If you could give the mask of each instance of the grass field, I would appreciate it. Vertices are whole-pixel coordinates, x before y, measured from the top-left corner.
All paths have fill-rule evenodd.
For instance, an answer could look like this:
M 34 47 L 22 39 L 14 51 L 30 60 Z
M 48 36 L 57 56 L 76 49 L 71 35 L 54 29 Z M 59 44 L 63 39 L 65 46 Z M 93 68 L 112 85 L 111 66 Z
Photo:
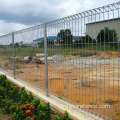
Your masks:
M 116 47 L 113 47 L 107 44 L 101 45 L 97 44 L 99 45 L 88 45 L 86 44 L 85 46 L 77 47 L 78 46 L 74 47 L 73 45 L 65 45 L 59 46 L 53 45 L 49 45 L 47 48 L 48 55 L 51 56 L 56 54 L 65 55 L 79 55 L 84 57 L 84 56 L 88 57 L 86 56 L 91 56 L 97 54 L 98 51 L 118 51 L 119 53 L 120 49 L 120 44 L 115 46 Z M 44 53 L 44 46 L 40 47 L 15 47 L 15 55 L 18 56 L 24 57 L 25 56 L 35 56 L 36 53 Z M 10 47 L 3 47 L 5 48 L 0 48 L 0 55 L 11 55 L 12 57 L 12 48 Z M 89 52 L 89 51 L 92 51 L 90 55 Z

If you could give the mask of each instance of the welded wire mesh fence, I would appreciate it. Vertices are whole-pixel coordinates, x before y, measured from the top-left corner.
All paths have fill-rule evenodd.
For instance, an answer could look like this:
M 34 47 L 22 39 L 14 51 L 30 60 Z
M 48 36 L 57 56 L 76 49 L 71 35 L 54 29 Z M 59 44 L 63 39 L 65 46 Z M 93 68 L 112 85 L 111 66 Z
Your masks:
M 120 89 L 119 91 L 120 69 L 120 30 L 119 32 L 120 24 L 120 11 L 120 2 L 112 4 L 80 13 L 67 17 L 53 21 L 19 31 L 6 35 L 0 37 L 0 68 L 7 71 L 12 74 L 16 77 L 20 78 L 30 83 L 43 90 L 48 94 L 52 94 L 60 98 L 73 104 L 77 107 L 96 115 L 104 119 L 120 119 L 119 97 Z

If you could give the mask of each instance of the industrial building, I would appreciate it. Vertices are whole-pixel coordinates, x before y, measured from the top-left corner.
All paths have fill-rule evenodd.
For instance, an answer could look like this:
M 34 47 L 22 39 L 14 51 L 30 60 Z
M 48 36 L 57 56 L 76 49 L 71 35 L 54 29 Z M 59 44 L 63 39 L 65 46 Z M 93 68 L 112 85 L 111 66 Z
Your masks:
M 89 23 L 86 24 L 86 34 L 93 38 L 94 39 L 96 39 L 98 35 L 98 34 L 100 31 L 101 30 L 105 28 L 105 27 L 109 27 L 109 29 L 113 29 L 116 30 L 118 38 L 118 41 L 120 41 L 120 33 L 119 35 L 120 31 L 120 19 L 118 18 L 114 18 L 116 19 L 110 19 L 102 21 Z

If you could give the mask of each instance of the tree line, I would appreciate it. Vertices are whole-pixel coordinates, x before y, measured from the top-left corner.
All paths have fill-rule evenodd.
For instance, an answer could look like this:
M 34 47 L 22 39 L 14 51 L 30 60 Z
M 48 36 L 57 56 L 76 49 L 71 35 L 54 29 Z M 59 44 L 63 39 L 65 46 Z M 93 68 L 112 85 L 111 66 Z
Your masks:
M 65 44 L 63 45 L 68 44 L 74 44 L 74 46 L 81 46 L 81 45 L 85 46 L 85 44 L 94 44 L 98 43 L 103 44 L 111 44 L 109 45 L 114 46 L 116 45 L 118 41 L 118 37 L 116 32 L 117 31 L 113 29 L 109 29 L 108 27 L 103 28 L 105 29 L 100 30 L 100 32 L 98 34 L 96 39 L 91 38 L 89 35 L 86 35 L 78 39 L 73 41 L 73 36 L 70 29 L 63 30 L 59 30 L 61 31 L 57 34 L 58 40 L 57 38 L 57 43 L 62 44 L 60 45 Z
M 76 40 L 73 40 L 73 36 L 71 31 L 70 29 L 60 30 L 60 31 L 57 35 L 57 37 L 56 44 L 65 45 L 63 46 L 69 45 L 73 45 L 75 47 L 85 46 L 87 44 L 110 44 L 110 45 L 115 47 L 118 43 L 118 37 L 116 32 L 117 31 L 113 29 L 109 29 L 108 27 L 103 28 L 105 29 L 100 30 L 100 32 L 98 34 L 96 39 L 94 39 L 90 36 L 89 35 L 81 36 L 81 38 L 76 38 Z M 55 43 L 53 39 L 49 40 L 47 40 L 47 44 L 50 45 L 54 45 Z M 24 44 L 20 45 L 17 43 L 15 43 L 14 46 L 17 47 L 28 47 Z M 40 46 L 44 46 L 44 40 L 43 40 L 39 42 L 39 46 L 42 47 Z M 12 44 L 11 45 L 12 47 Z

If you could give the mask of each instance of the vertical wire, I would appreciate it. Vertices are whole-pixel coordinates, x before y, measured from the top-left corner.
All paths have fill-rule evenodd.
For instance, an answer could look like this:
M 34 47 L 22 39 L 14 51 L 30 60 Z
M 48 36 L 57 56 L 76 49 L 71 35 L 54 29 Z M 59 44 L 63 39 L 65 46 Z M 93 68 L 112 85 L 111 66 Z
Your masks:
M 65 37 L 63 47 L 64 47 L 63 51 L 65 59 L 66 59 L 66 33 L 65 20 L 64 22 L 64 35 Z M 66 70 L 64 69 L 66 69 L 65 64 L 66 66 L 66 61 L 64 61 L 64 68 L 63 66 L 64 70 L 64 74 Z M 64 75 L 63 80 L 63 84 L 64 86 L 65 77 Z M 62 88 L 62 87 L 61 86 L 61 88 Z
M 55 46 L 58 48 L 58 54 L 60 54 L 59 47 L 60 46 L 57 46 L 58 45 L 54 43 L 56 42 L 53 42 L 53 46 Z M 60 23 L 55 23 L 57 24 L 56 29 L 56 33 L 55 34 L 57 35 L 59 31 L 58 32 L 59 24 Z M 62 77 L 60 75 L 59 66 L 57 69 L 59 78 Z M 58 79 L 57 82 L 57 86 L 56 91 L 58 88 L 58 86 L 60 79 Z M 57 38 L 56 37 L 56 41 L 57 43 Z
M 81 81 L 82 75 L 81 77 L 82 71 L 82 63 L 81 65 L 82 60 L 81 59 L 82 59 L 81 52 L 81 48 L 83 39 L 82 34 L 82 14 L 80 17 L 80 27 L 81 25 L 80 32 L 81 37 L 80 48 L 80 53 L 79 51 L 80 57 L 80 90 L 81 96 L 82 96 L 82 90 L 81 89 L 82 85 Z M 81 104 L 82 100 L 81 99 L 82 97 L 79 97 L 80 98 L 80 105 L 82 105 L 82 102 Z
M 65 41 L 64 36 L 65 34 L 64 34 L 64 30 L 65 30 L 65 22 L 63 22 L 62 30 L 63 30 L 63 32 L 62 33 L 63 40 L 62 40 L 62 48 L 63 49 L 62 52 L 64 54 L 64 51 L 65 51 L 65 44 L 64 41 Z M 60 86 L 61 89 L 62 85 L 63 82 L 62 81 L 64 81 L 64 74 L 62 78 L 62 81 L 61 81 L 61 86 Z M 63 62 L 63 66 L 62 69 L 65 69 L 65 66 L 64 65 L 65 65 L 65 61 Z M 65 72 L 65 70 L 62 71 L 64 73 Z M 65 55 L 64 56 L 65 56 Z
M 108 95 L 108 106 L 109 104 L 109 100 L 110 88 L 110 58 L 109 60 L 109 83 L 108 88 L 109 86 Z M 109 51 L 110 51 L 110 43 L 109 32 L 109 28 L 108 30 L 108 37 L 109 47 Z M 109 7 L 108 9 L 108 27 L 109 25 Z M 109 106 L 108 108 L 108 119 L 109 117 Z M 110 56 L 110 52 L 109 52 L 109 56 Z
M 55 68 L 56 70 L 56 65 L 53 65 L 53 72 L 51 73 L 52 75 L 53 81 L 52 79 L 53 83 L 53 96 L 55 94 L 57 97 L 56 92 L 56 82 L 57 78 L 56 76 L 56 72 Z M 56 46 L 54 46 L 51 44 L 50 48 L 51 52 L 51 55 L 54 54 L 52 55 L 56 55 Z M 54 25 L 54 23 L 51 23 L 51 27 L 52 31 L 51 35 L 53 36 L 54 34 L 54 28 L 55 30 Z M 55 88 L 54 86 L 55 84 Z M 53 50 L 53 51 L 52 52 L 52 50 Z
M 64 56 L 66 60 L 66 33 L 65 20 L 64 22 L 64 34 L 65 36 L 64 43 L 63 47 L 64 45 L 64 47 L 63 51 L 64 49 L 63 53 L 64 51 Z M 65 69 L 66 69 L 65 64 L 66 66 L 66 61 L 65 59 L 64 63 L 64 74 L 66 70 Z M 63 84 L 64 86 L 65 77 L 64 75 L 63 80 Z
M 93 104 L 93 37 L 92 39 L 92 106 Z M 93 16 L 92 15 L 94 14 L 93 11 L 91 17 L 91 22 L 93 22 Z M 92 36 L 94 36 L 93 33 L 94 32 L 92 32 Z M 93 25 L 92 27 L 92 31 L 93 31 Z M 93 109 L 92 107 L 92 111 L 93 113 Z
M 78 92 L 79 96 L 79 106 L 80 104 L 80 63 L 81 65 L 80 60 L 80 50 L 79 52 L 79 76 L 78 80 L 79 78 L 78 84 L 79 94 Z M 80 26 L 80 17 L 78 20 L 78 36 L 80 36 L 80 28 L 79 30 Z M 80 43 L 81 39 L 82 38 L 78 39 L 79 40 L 78 43 L 78 50 L 81 45 Z
M 106 45 L 105 35 L 106 29 L 105 28 L 106 28 L 104 23 L 104 104 L 105 106 L 105 43 Z M 105 21 L 104 8 L 103 10 L 103 21 Z M 104 109 L 104 117 L 105 115 L 105 107 Z M 103 88 L 102 87 L 102 89 L 103 89 Z
M 16 73 L 15 66 L 15 51 L 14 47 L 15 35 L 13 31 L 12 36 L 12 45 L 13 57 L 13 73 L 14 79 L 16 75 L 14 74 Z
M 44 74 L 43 73 L 41 74 L 41 71 L 39 71 L 39 74 L 40 76 L 43 80 Z M 41 38 L 41 27 L 39 28 L 39 38 Z M 41 52 L 42 49 L 42 44 L 39 44 L 39 47 L 41 47 L 41 48 L 39 48 L 39 50 L 37 50 Z M 31 34 L 31 30 L 29 34 Z M 33 46 L 34 46 L 34 42 L 33 42 Z M 42 86 L 40 85 L 39 87 Z M 45 72 L 44 73 L 45 73 Z M 43 75 L 42 74 L 43 74 Z M 41 80 L 40 81 L 41 81 Z
M 62 46 L 63 46 L 60 41 L 61 39 L 62 41 L 62 34 L 60 32 L 60 38 L 57 39 L 59 39 L 59 43 L 58 43 L 60 46 L 59 51 L 60 49 L 60 53 L 62 53 Z M 63 27 L 63 23 L 64 22 L 60 23 L 60 28 L 59 33 L 61 29 L 62 31 Z M 59 69 L 59 73 L 63 72 L 62 71 L 62 67 L 60 68 Z M 59 83 L 59 87 L 58 87 L 60 90 L 61 79 L 59 80 L 60 82 Z M 61 73 L 61 77 L 62 79 L 62 75 Z M 64 56 L 64 55 L 63 54 L 63 56 Z M 63 65 L 63 64 L 62 63 L 62 65 Z
M 48 67 L 48 79 L 49 93 L 51 94 L 55 94 L 50 91 L 52 91 L 51 87 L 51 83 L 53 75 L 53 74 L 50 73 L 50 68 L 51 70 L 49 63 L 48 57 L 52 54 L 51 45 L 49 38 L 49 37 L 52 33 L 52 29 L 51 24 L 48 24 L 47 27 L 47 53 Z M 43 47 L 44 47 L 44 46 L 43 45 Z M 52 76 L 52 77 L 51 78 L 51 76 Z
M 90 79 L 90 56 L 89 59 L 89 106 L 90 104 L 90 86 L 91 88 Z M 90 45 L 89 36 L 88 39 L 88 50 L 90 53 Z M 88 17 L 88 36 L 89 34 L 89 26 L 90 28 L 89 19 L 90 14 Z M 86 25 L 86 27 L 87 27 L 87 26 Z
M 54 65 L 52 66 L 53 68 L 51 75 L 52 79 L 50 80 L 54 83 L 52 84 L 53 88 L 53 95 L 57 96 L 56 95 L 56 90 L 55 92 L 56 85 L 56 81 L 55 83 L 56 79 L 56 75 L 55 68 L 57 66 Z M 55 46 L 50 45 L 50 54 L 54 54 L 55 56 L 56 51 L 55 50 Z M 54 23 L 51 23 L 51 35 L 55 34 L 54 33 Z M 53 52 L 52 50 L 53 48 Z M 55 84 L 55 88 L 54 86 Z
M 49 85 L 50 85 L 50 88 L 52 88 L 50 89 L 50 93 L 53 94 L 56 96 L 56 94 L 54 93 L 54 87 L 53 84 L 50 84 L 53 83 L 55 79 L 54 79 L 54 74 L 53 73 L 54 73 L 54 68 L 53 67 L 55 67 L 53 65 L 51 67 L 50 66 L 48 66 L 48 71 L 49 73 L 48 73 L 48 75 L 50 78 L 49 78 Z M 53 54 L 54 55 L 54 47 L 52 48 L 52 46 L 51 43 L 48 45 L 48 49 L 47 50 L 48 50 L 47 54 L 48 56 Z M 48 38 L 50 35 L 52 35 L 52 31 L 54 30 L 52 29 L 52 23 L 51 24 L 48 24 L 49 27 L 49 32 L 48 32 L 49 34 L 48 34 Z M 53 73 L 49 72 L 52 71 Z M 53 49 L 53 52 L 52 49 Z M 53 61 L 54 62 L 54 61 Z M 49 67 L 50 67 L 50 68 Z M 53 69 L 52 69 L 53 68 Z
M 56 64 L 54 67 L 54 72 L 51 74 L 55 77 L 52 77 L 55 79 L 53 79 L 55 86 L 55 88 L 53 85 L 54 91 L 54 95 L 56 92 L 56 87 L 57 75 L 57 71 L 55 70 L 56 68 Z M 55 23 L 53 23 L 52 26 L 52 31 L 53 31 L 51 35 L 54 36 L 55 28 Z M 50 47 L 51 49 L 51 54 L 53 54 L 53 50 L 52 52 L 53 47 L 52 42 Z M 56 46 L 54 46 L 54 54 L 57 54 Z
M 58 73 L 58 70 L 59 66 L 56 71 L 56 78 L 59 78 L 57 79 L 56 80 L 57 84 L 56 82 L 56 88 L 55 93 L 58 87 L 58 82 L 60 77 L 60 73 Z M 52 44 L 52 40 L 51 42 L 52 46 L 56 46 L 56 54 L 59 54 L 58 48 L 59 46 Z M 59 32 L 57 32 L 58 24 L 59 23 L 55 23 L 55 33 L 53 34 L 57 35 L 55 34 Z
M 43 49 L 44 51 L 41 52 L 44 52 L 45 51 L 45 49 L 44 45 L 45 47 L 44 40 L 44 25 L 42 30 L 41 28 L 41 30 L 43 41 Z M 43 66 L 44 70 L 45 73 L 45 66 Z M 45 75 L 44 73 L 44 77 L 45 79 Z M 46 84 L 45 82 L 45 86 L 46 88 Z M 41 87 L 42 89 L 42 84 Z
M 118 110 L 117 110 L 117 114 L 119 113 L 119 74 L 120 74 L 120 70 L 119 70 L 119 57 L 118 57 Z M 118 36 L 119 36 L 119 26 L 120 26 L 120 24 L 119 23 L 120 21 L 119 21 L 119 4 L 118 4 Z M 118 54 L 120 52 L 120 49 L 119 49 L 120 44 L 118 39 Z M 120 119 L 118 118 L 118 115 L 117 115 L 117 120 Z M 120 39 L 120 38 L 119 39 Z
M 101 31 L 100 33 L 100 106 L 101 104 Z M 99 24 L 100 22 L 100 14 L 99 16 Z M 100 110 L 100 116 L 101 114 L 101 108 Z M 100 31 L 101 29 L 101 24 L 100 26 Z
M 62 39 L 61 43 L 62 43 L 62 49 L 61 50 L 64 56 L 64 52 L 63 51 L 64 49 L 63 39 Z M 62 29 L 64 31 L 64 23 L 62 22 Z M 62 71 L 62 69 L 64 68 L 64 61 L 63 64 L 62 63 L 63 67 L 61 68 L 61 71 Z M 62 32 L 62 38 L 65 38 L 63 37 L 64 34 L 63 34 L 63 32 Z M 62 87 L 60 86 L 60 87 Z M 62 49 L 63 49 L 63 50 Z M 64 71 L 63 72 L 64 72 Z M 62 78 L 63 79 L 63 78 Z M 59 89 L 60 89 L 60 88 Z
M 48 93 L 51 93 L 51 90 L 49 82 L 50 84 L 50 76 L 51 76 L 49 72 L 49 62 L 48 57 L 50 53 L 51 52 L 48 52 L 50 48 L 50 43 L 48 42 L 48 38 L 50 34 L 49 31 L 50 31 L 50 27 L 48 23 L 46 26 L 47 32 L 47 55 L 48 65 L 47 63 L 48 71 Z M 44 80 L 44 77 L 43 78 Z
M 62 41 L 61 41 L 63 37 L 62 38 L 63 34 L 63 33 L 60 32 L 60 37 L 59 41 L 60 47 L 60 53 L 62 53 L 62 50 L 63 46 Z M 63 23 L 62 21 L 60 31 L 63 30 Z M 59 88 L 60 90 L 61 80 L 60 78 Z M 63 67 L 61 67 L 60 70 L 60 74 L 62 71 Z M 62 79 L 62 74 L 61 77 Z M 62 65 L 63 66 L 63 62 Z M 63 53 L 63 55 L 64 55 L 64 54 Z
M 67 92 L 66 95 L 66 99 L 70 100 L 69 99 L 69 72 L 68 74 L 66 84 L 67 84 L 66 87 Z M 68 49 L 67 54 L 68 56 L 69 51 L 69 47 L 70 43 L 68 42 L 67 49 Z M 69 27 L 69 20 L 67 20 L 67 28 L 70 29 Z M 68 71 L 70 71 L 69 68 L 69 62 L 67 62 L 68 69 L 67 67 Z M 68 57 L 66 60 L 69 61 Z M 70 40 L 66 40 L 68 41 Z M 68 99 L 67 97 L 68 95 Z M 72 30 L 70 30 L 70 31 L 71 31 Z M 68 88 L 67 89 L 67 87 L 68 87 Z
M 114 57 L 113 60 L 113 118 L 114 116 L 114 66 L 115 68 L 114 64 L 115 66 L 114 61 Z M 112 41 L 113 49 L 113 58 L 115 54 L 114 51 L 114 44 L 115 46 L 114 42 L 115 44 L 114 37 L 114 5 L 113 8 L 113 43 Z
M 75 37 L 73 38 L 75 38 L 74 42 L 75 42 L 75 50 L 76 55 L 74 56 L 77 56 L 77 45 L 75 41 L 77 41 L 76 40 L 76 28 L 77 30 L 76 24 L 76 20 L 78 19 L 75 19 Z M 75 71 L 76 74 L 76 78 L 77 78 L 77 65 L 76 67 L 77 63 L 77 59 L 75 58 L 76 63 L 75 66 L 76 71 L 75 69 L 76 73 Z M 77 100 L 77 87 L 76 88 L 76 102 Z M 75 86 L 77 86 L 77 79 L 76 79 Z
M 56 95 L 56 82 L 55 81 L 56 81 L 56 72 L 55 72 L 55 67 L 57 67 L 54 65 L 54 63 L 53 63 L 53 65 L 51 66 L 51 70 L 52 72 L 51 71 L 49 75 L 50 75 L 50 78 L 51 78 L 50 83 L 52 88 L 51 88 L 52 90 L 51 91 L 53 95 L 58 96 Z M 55 46 L 50 42 L 48 49 L 49 49 L 48 54 L 50 54 L 50 55 L 55 55 Z M 52 23 L 50 24 L 50 28 L 51 30 L 50 33 L 48 37 L 50 38 L 51 37 L 53 36 L 54 33 L 54 23 Z M 53 62 L 55 62 L 53 61 Z M 50 66 L 49 66 L 50 67 Z M 50 69 L 50 68 L 49 69 Z
M 87 83 L 86 76 L 86 58 L 87 60 L 86 56 L 87 58 L 86 53 L 86 43 L 87 45 L 86 38 L 87 40 L 86 36 L 86 32 L 85 25 L 86 15 L 84 18 L 84 26 L 85 38 L 85 106 L 86 104 L 86 87 Z
M 83 41 L 84 39 L 82 39 L 82 77 L 81 77 L 81 84 L 82 84 L 82 105 L 83 105 Z M 83 27 L 81 28 L 81 34 L 82 34 Z M 83 18 L 83 15 L 81 19 L 81 24 L 82 24 L 82 18 Z M 83 26 L 81 25 L 81 26 Z
M 50 45 L 48 41 L 49 34 L 50 34 L 49 31 L 51 31 L 49 29 L 50 26 L 49 25 L 46 25 L 47 28 L 47 60 L 49 55 L 49 54 L 48 52 L 50 47 L 49 48 Z M 50 93 L 51 91 L 50 85 L 49 82 L 50 82 L 49 77 L 50 77 L 50 73 L 49 73 L 49 64 L 48 64 L 48 93 Z M 49 63 L 49 62 L 48 62 Z
M 59 78 L 58 67 L 57 70 L 53 73 L 55 73 L 55 79 L 56 77 L 55 82 L 55 92 L 56 94 L 57 86 Z M 54 45 L 55 48 L 54 50 L 56 52 L 54 53 L 58 55 L 59 54 L 57 48 L 57 46 L 52 44 L 51 42 L 52 47 L 51 45 L 52 49 Z M 53 27 L 54 25 L 53 31 L 54 29 L 53 36 L 54 37 L 55 32 L 56 34 L 56 30 L 57 28 L 56 23 L 54 23 Z M 55 64 L 55 70 L 56 68 L 57 64 L 56 66 Z
M 43 41 L 42 45 L 43 49 L 41 49 L 41 52 L 44 53 L 44 56 L 45 56 L 45 43 L 44 43 L 44 26 L 43 26 L 43 29 L 41 29 L 41 37 L 43 39 L 42 41 Z M 46 90 L 46 79 L 45 78 L 46 75 L 45 75 L 45 65 L 42 66 L 44 70 L 43 72 L 41 72 L 42 77 L 45 80 L 44 83 L 45 88 L 44 89 L 42 88 L 42 84 L 39 85 L 41 86 L 41 89 L 45 91 Z M 44 64 L 45 64 L 45 59 L 43 60 L 44 61 Z M 43 80 L 41 80 L 41 83 L 43 82 Z M 44 73 L 43 72 L 44 72 Z M 43 74 L 44 74 L 44 75 Z
M 96 106 L 97 104 L 97 57 L 96 59 Z M 95 25 L 97 28 L 96 17 L 96 10 L 95 13 Z M 96 45 L 96 57 L 97 55 L 97 41 L 95 45 Z M 96 109 L 96 114 L 97 112 L 97 107 Z M 96 37 L 96 32 L 95 33 L 95 37 Z M 97 31 L 96 29 L 95 27 L 95 31 Z M 97 38 L 93 38 L 95 39 Z M 94 43 L 93 42 L 93 44 L 94 44 Z
M 55 83 L 53 83 L 55 86 L 55 87 L 53 86 L 54 89 L 52 90 L 55 92 L 53 92 L 56 96 L 56 86 L 57 77 L 57 73 L 55 69 L 56 69 L 56 65 L 54 65 L 53 70 L 52 77 L 53 75 L 53 82 Z M 56 54 L 57 50 L 56 52 L 56 46 L 52 45 L 52 42 L 50 47 L 51 51 L 51 54 L 56 55 L 57 53 Z M 52 37 L 54 34 L 55 27 L 53 22 L 51 25 L 52 26 L 51 30 L 52 28 L 52 35 L 51 33 Z M 53 48 L 53 52 L 52 50 Z M 59 94 L 59 93 L 58 92 L 58 94 Z
M 55 70 L 56 68 L 56 64 L 54 67 L 54 71 L 53 76 L 54 74 L 54 80 L 53 78 L 55 86 L 55 88 L 53 85 L 54 91 L 54 95 L 56 92 L 56 86 L 57 82 L 56 84 L 57 80 L 57 70 Z M 52 36 L 54 36 L 55 28 L 55 24 L 53 22 L 52 27 L 53 31 Z M 54 46 L 54 53 L 56 56 L 57 52 L 57 46 Z M 51 43 L 51 50 L 53 53 L 52 49 L 53 47 Z
M 72 101 L 72 83 L 74 82 L 71 80 L 71 101 Z M 73 33 L 73 19 L 72 19 L 72 33 Z M 72 68 L 75 65 L 73 64 Z M 71 48 L 72 50 L 73 44 Z M 74 71 L 73 71 L 73 75 L 74 75 Z M 73 62 L 73 63 L 75 63 Z M 71 54 L 72 54 L 72 53 Z
M 70 39 L 70 57 L 71 55 L 71 50 L 72 46 L 71 37 Z M 70 93 L 71 92 L 72 94 L 72 80 L 69 80 L 71 85 L 70 87 L 71 89 Z M 69 28 L 71 28 L 71 22 L 72 22 L 69 17 Z M 72 34 L 72 29 L 71 32 Z M 71 62 L 70 63 L 71 65 Z M 71 67 L 70 68 L 71 70 Z M 72 73 L 71 72 L 71 74 L 72 74 Z M 71 76 L 71 75 L 70 74 L 70 76 Z M 70 99 L 71 99 L 71 98 L 70 97 Z
M 71 89 L 69 85 L 68 86 L 68 98 L 70 94 L 69 92 L 69 89 Z M 70 39 L 70 43 L 69 48 L 70 50 L 71 51 L 71 37 Z M 70 30 L 70 17 L 68 21 L 69 21 L 68 24 Z M 68 76 L 69 82 L 68 80 L 68 85 L 70 82 L 70 76 Z M 69 63 L 71 62 L 68 62 L 68 69 L 70 70 L 69 64 L 70 65 Z M 70 54 L 72 53 L 70 51 Z M 72 35 L 72 30 L 71 33 Z
M 67 98 L 67 86 L 68 82 L 67 82 L 69 78 L 68 79 L 69 73 L 68 71 L 68 74 L 66 78 L 65 79 L 65 84 L 66 92 L 66 96 L 65 97 L 66 101 L 68 101 Z M 65 60 L 67 63 L 68 59 L 67 56 L 68 52 L 68 48 L 69 44 L 68 40 L 69 42 L 68 37 L 67 35 L 67 39 L 66 52 Z M 67 69 L 65 70 L 69 71 L 68 63 L 65 64 L 67 65 L 65 65 Z M 69 29 L 68 26 L 68 19 L 66 22 L 66 28 Z M 68 35 L 68 30 L 67 33 Z
M 67 44 L 65 45 L 65 53 L 66 55 L 65 55 L 65 66 L 66 66 L 66 69 L 68 71 L 67 63 L 66 62 L 67 61 L 67 50 L 68 50 L 68 44 L 70 44 L 68 43 L 68 30 L 67 30 L 67 38 L 66 38 L 66 42 Z M 68 78 L 68 75 L 67 75 L 67 78 L 65 78 L 66 96 L 65 96 L 65 99 L 67 100 L 67 82 L 66 82 Z M 66 21 L 66 29 L 68 29 L 68 23 L 67 23 L 68 21 Z M 68 74 L 69 74 L 69 73 Z
M 37 32 L 38 28 L 36 26 L 35 35 L 35 39 L 37 39 Z M 36 74 L 37 72 L 36 77 L 37 80 L 39 75 L 39 70 L 38 72 L 36 68 Z M 44 86 L 43 84 L 43 88 L 44 90 Z M 37 85 L 36 83 L 35 86 Z M 31 56 L 32 56 L 32 55 L 31 54 Z M 37 68 L 37 65 L 36 66 Z
M 74 42 L 72 40 L 73 44 L 73 78 L 74 76 L 75 72 L 74 68 L 75 70 L 75 61 L 74 56 L 75 58 L 75 53 Z M 74 34 L 75 29 L 76 28 L 74 28 L 76 23 L 75 20 L 77 19 L 73 20 L 73 27 L 72 30 Z M 73 96 L 74 96 L 75 88 L 73 85 Z M 72 79 L 73 84 L 74 86 L 75 85 L 75 81 L 73 80 Z M 74 35 L 73 34 L 73 36 L 74 36 Z M 74 99 L 73 100 L 74 102 Z

